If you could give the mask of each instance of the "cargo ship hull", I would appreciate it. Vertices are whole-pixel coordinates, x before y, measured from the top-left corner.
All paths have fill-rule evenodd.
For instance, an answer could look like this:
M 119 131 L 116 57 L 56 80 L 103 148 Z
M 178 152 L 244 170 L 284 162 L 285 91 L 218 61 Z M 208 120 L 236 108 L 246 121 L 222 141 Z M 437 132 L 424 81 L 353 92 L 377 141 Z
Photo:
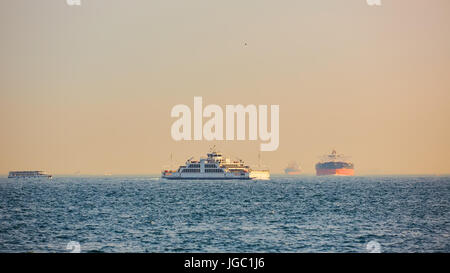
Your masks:
M 344 176 L 353 176 L 354 174 L 354 169 L 317 169 L 316 172 L 317 176 L 331 175 Z

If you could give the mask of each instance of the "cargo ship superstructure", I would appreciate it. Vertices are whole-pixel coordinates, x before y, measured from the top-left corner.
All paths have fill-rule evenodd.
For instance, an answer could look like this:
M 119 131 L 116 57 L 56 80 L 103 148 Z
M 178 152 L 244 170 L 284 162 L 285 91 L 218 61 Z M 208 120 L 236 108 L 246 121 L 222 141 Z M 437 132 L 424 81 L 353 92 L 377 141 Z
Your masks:
M 316 164 L 316 176 L 328 175 L 332 175 L 353 176 L 354 174 L 354 164 L 348 160 L 345 156 L 341 154 L 337 154 L 337 153 L 334 149 L 330 154 L 323 157 L 320 162 Z

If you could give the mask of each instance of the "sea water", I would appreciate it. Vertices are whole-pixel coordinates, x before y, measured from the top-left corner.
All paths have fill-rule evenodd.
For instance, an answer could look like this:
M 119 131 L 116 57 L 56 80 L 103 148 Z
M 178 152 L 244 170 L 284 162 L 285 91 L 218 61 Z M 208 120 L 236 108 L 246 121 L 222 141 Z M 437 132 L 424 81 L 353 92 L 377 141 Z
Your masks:
M 374 243 L 381 252 L 450 252 L 450 176 L 358 176 L 352 177 L 274 176 L 268 181 L 177 181 L 163 180 L 156 176 L 56 177 L 52 180 L 14 179 L 0 178 L 0 252 L 68 252 L 68 244 L 78 243 L 80 252 L 367 252 Z

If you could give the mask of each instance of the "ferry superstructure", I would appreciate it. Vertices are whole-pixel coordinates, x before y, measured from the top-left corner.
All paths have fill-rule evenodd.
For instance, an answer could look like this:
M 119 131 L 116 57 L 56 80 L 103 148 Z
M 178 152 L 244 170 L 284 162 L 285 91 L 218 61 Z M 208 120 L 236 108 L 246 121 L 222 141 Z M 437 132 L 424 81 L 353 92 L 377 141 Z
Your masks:
M 348 160 L 345 156 L 341 154 L 336 154 L 338 153 L 334 150 L 328 155 L 324 156 L 320 162 L 316 164 L 316 176 L 328 175 L 332 175 L 353 176 L 354 174 L 354 164 Z
M 209 152 L 206 158 L 201 158 L 197 161 L 191 158 L 186 161 L 185 165 L 180 166 L 177 170 L 162 170 L 162 178 L 169 179 L 190 179 L 194 180 L 201 179 L 212 180 L 216 179 L 220 180 L 237 179 L 245 180 L 254 179 L 267 179 L 271 176 L 268 172 L 264 171 L 264 174 L 259 173 L 262 171 L 253 170 L 241 160 L 231 160 L 230 158 L 224 157 L 222 153 L 214 151 Z
M 9 173 L 8 178 L 45 178 L 52 179 L 52 175 L 44 171 L 12 171 L 10 172 Z

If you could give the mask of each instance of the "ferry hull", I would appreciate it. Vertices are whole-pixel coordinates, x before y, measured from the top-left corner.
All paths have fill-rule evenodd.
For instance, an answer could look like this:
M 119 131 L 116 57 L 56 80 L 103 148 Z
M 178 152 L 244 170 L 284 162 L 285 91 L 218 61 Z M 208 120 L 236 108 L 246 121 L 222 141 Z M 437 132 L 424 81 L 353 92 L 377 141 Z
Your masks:
M 172 172 L 163 172 L 162 174 L 162 178 L 172 180 L 247 180 L 252 179 L 249 175 L 249 173 L 237 174 L 239 173 L 212 174 L 204 174 L 206 173 L 196 174 L 182 173 L 176 172 L 170 173 Z
M 170 180 L 249 180 L 252 178 L 246 177 L 162 177 L 162 178 Z
M 331 175 L 346 176 L 353 176 L 354 174 L 354 169 L 316 169 L 316 172 L 317 176 Z

